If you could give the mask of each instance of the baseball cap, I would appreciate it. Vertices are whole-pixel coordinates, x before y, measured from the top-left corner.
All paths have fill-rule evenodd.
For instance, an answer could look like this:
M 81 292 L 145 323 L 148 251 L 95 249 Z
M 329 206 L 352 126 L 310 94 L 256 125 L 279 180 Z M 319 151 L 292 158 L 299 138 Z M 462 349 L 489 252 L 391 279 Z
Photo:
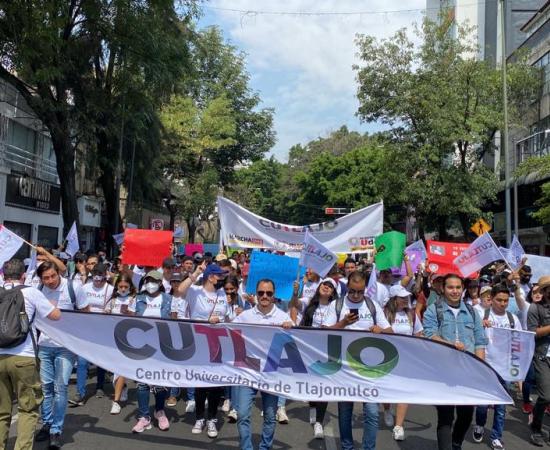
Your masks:
M 158 281 L 162 281 L 163 277 L 162 273 L 156 270 L 154 270 L 147 273 L 144 278 L 153 278 L 153 279 Z
M 179 272 L 173 272 L 170 278 L 170 282 L 175 281 L 179 281 L 179 282 L 183 280 L 183 277 L 181 273 Z
M 220 253 L 215 257 L 215 261 L 220 262 L 218 261 L 226 260 L 228 259 L 227 255 L 223 254 L 224 253 Z
M 488 285 L 484 286 L 480 289 L 480 296 L 486 293 L 487 292 L 491 292 L 492 288 L 491 286 L 486 286 Z
M 227 272 L 221 268 L 221 267 L 216 264 L 211 264 L 206 267 L 206 268 L 203 275 L 204 279 L 206 279 L 211 275 L 227 275 Z
M 390 287 L 389 294 L 390 298 L 395 297 L 408 297 L 412 295 L 411 293 L 400 284 L 398 284 Z
M 198 252 L 193 255 L 194 262 L 202 262 L 203 258 L 203 255 L 200 253 Z
M 172 268 L 176 266 L 176 263 L 174 259 L 170 257 L 168 257 L 163 260 L 162 265 L 163 268 Z

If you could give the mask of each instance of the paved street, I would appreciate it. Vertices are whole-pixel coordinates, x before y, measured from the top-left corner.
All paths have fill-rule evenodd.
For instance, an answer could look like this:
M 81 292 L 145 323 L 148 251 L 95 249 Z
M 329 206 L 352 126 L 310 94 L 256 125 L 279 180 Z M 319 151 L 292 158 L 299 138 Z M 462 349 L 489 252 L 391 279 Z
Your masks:
M 109 415 L 110 400 L 106 398 L 98 399 L 91 397 L 84 407 L 68 408 L 64 438 L 66 443 L 63 448 L 68 450 L 72 449 L 89 450 L 103 448 L 129 449 L 136 450 L 189 448 L 194 449 L 239 449 L 236 425 L 228 423 L 223 419 L 224 415 L 220 410 L 219 437 L 213 440 L 208 438 L 205 433 L 198 435 L 191 434 L 191 428 L 194 422 L 194 415 L 184 414 L 184 404 L 180 400 L 176 408 L 167 408 L 167 414 L 172 426 L 166 433 L 154 428 L 139 435 L 132 434 L 130 430 L 135 422 L 136 404 L 135 390 L 131 389 L 129 402 L 118 416 Z M 330 405 L 327 415 L 327 424 L 325 428 L 327 436 L 326 441 L 314 440 L 311 426 L 308 423 L 308 405 L 298 402 L 291 402 L 286 406 L 291 422 L 287 425 L 277 425 L 273 450 L 288 449 L 321 449 L 333 450 L 339 448 L 336 405 Z M 436 419 L 434 407 L 416 406 L 410 409 L 406 423 L 406 440 L 401 443 L 393 441 L 390 430 L 383 425 L 383 419 L 381 414 L 377 448 L 385 450 L 397 449 L 424 450 L 436 449 L 435 431 Z M 527 416 L 515 407 L 510 407 L 507 417 L 506 428 L 503 439 L 507 450 L 533 448 L 528 442 L 529 435 L 526 423 Z M 480 444 L 473 443 L 470 432 L 463 448 L 467 450 L 489 448 L 488 443 Z M 256 411 L 253 424 L 254 432 L 254 443 L 258 443 L 261 424 L 260 413 Z M 360 416 L 355 415 L 354 434 L 358 449 L 361 436 L 360 429 Z M 8 448 L 12 450 L 15 437 L 15 427 L 12 427 Z M 42 450 L 48 447 L 38 442 L 34 449 Z M 105 394 L 110 395 L 112 390 L 107 390 Z M 488 420 L 493 420 L 491 411 Z M 75 388 L 71 384 L 70 393 Z

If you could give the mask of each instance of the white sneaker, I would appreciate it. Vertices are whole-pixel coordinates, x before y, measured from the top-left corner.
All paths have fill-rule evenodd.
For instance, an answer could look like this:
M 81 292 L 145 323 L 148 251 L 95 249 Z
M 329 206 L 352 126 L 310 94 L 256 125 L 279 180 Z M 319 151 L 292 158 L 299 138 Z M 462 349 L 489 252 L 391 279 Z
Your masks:
M 238 419 L 238 415 L 236 410 L 235 409 L 231 409 L 228 413 L 227 416 L 229 424 L 230 423 L 236 423 Z
M 394 426 L 394 418 L 392 412 L 391 414 L 391 410 L 387 409 L 389 410 L 384 410 L 384 422 L 386 426 L 390 428 Z
M 313 427 L 314 433 L 314 438 L 317 439 L 324 439 L 324 432 L 322 424 L 318 422 L 315 422 Z
M 229 412 L 231 408 L 230 407 L 231 403 L 229 399 L 226 399 L 223 403 L 221 410 L 226 413 Z
M 200 419 L 195 422 L 195 424 L 192 429 L 192 434 L 201 434 L 205 426 L 205 419 Z
M 289 419 L 286 413 L 286 408 L 283 406 L 282 406 L 278 408 L 276 414 L 276 421 L 282 424 L 287 424 L 289 423 Z
M 210 438 L 214 438 L 218 436 L 218 431 L 216 426 L 217 420 L 218 419 L 210 419 L 212 420 L 207 420 L 206 424 L 207 430 L 207 434 Z
M 316 423 L 316 408 L 310 408 L 309 411 L 309 422 L 312 426 L 313 425 Z
M 120 400 L 122 402 L 126 402 L 128 399 L 128 387 L 125 385 L 121 393 Z
M 110 414 L 115 415 L 119 414 L 121 411 L 121 407 L 118 402 L 114 401 L 113 400 L 110 412 Z
M 404 428 L 402 426 L 398 426 L 396 425 L 393 429 L 393 439 L 396 441 L 403 441 L 405 438 Z
M 195 400 L 189 400 L 186 405 L 185 412 L 188 413 L 194 413 L 195 411 L 195 404 L 196 406 Z

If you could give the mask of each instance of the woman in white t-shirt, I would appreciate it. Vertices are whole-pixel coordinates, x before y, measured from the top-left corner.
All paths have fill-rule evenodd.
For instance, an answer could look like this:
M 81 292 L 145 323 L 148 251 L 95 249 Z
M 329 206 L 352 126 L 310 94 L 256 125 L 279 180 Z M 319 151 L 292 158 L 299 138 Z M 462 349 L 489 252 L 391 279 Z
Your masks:
M 307 303 L 300 299 L 299 304 L 302 308 L 299 312 L 301 317 L 300 326 L 319 328 L 323 327 L 325 318 L 330 304 L 337 296 L 336 292 L 337 284 L 332 278 L 324 278 L 320 283 L 311 300 L 307 299 Z M 310 408 L 310 423 L 313 427 L 314 437 L 317 439 L 323 439 L 324 435 L 323 424 L 328 404 L 327 402 L 309 402 Z
M 128 274 L 124 272 L 118 275 L 115 283 L 113 292 L 110 299 L 106 304 L 105 311 L 108 314 L 129 315 L 128 306 L 130 301 L 134 299 L 136 292 L 132 282 L 132 277 Z M 114 393 L 114 398 L 111 407 L 110 414 L 116 415 L 121 412 L 120 402 L 127 402 L 127 390 L 126 379 L 116 374 L 113 375 Z
M 390 287 L 390 299 L 384 307 L 384 313 L 395 334 L 401 334 L 419 336 L 423 336 L 423 327 L 420 319 L 410 304 L 411 293 L 402 286 L 398 284 Z M 396 404 L 396 410 L 395 425 L 392 432 L 394 440 L 399 441 L 404 440 L 404 430 L 403 426 L 406 413 L 408 408 L 408 404 Z M 389 404 L 384 404 L 384 421 L 389 428 L 395 424 L 391 413 Z

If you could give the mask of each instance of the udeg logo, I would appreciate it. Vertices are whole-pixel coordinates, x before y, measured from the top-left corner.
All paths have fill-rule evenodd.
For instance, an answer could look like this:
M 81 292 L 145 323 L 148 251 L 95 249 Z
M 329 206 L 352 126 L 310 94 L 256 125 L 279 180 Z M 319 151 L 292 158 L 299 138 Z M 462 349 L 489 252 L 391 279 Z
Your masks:
M 200 324 L 156 322 L 155 324 L 137 319 L 123 319 L 115 325 L 114 334 L 116 346 L 123 355 L 132 360 L 144 360 L 150 358 L 160 351 L 167 358 L 176 362 L 186 361 L 192 358 L 197 350 L 195 334 L 204 335 L 208 345 L 210 363 L 225 363 L 221 339 L 229 339 L 232 345 L 234 358 L 232 362 L 235 367 L 246 368 L 259 372 L 276 372 L 280 369 L 288 368 L 294 373 L 311 373 L 321 376 L 334 375 L 342 369 L 343 363 L 342 355 L 343 351 L 342 336 L 337 334 L 326 334 L 326 361 L 318 361 L 306 367 L 296 341 L 289 332 L 279 331 L 273 335 L 263 366 L 260 359 L 247 354 L 246 343 L 241 329 Z M 393 344 L 383 339 L 372 337 L 362 337 L 351 342 L 345 350 L 345 357 L 349 367 L 362 377 L 371 379 L 380 378 L 390 373 L 396 366 L 399 360 L 398 350 Z M 382 361 L 376 364 L 368 364 L 363 361 L 362 354 L 366 349 L 376 349 L 383 354 Z M 140 347 L 133 346 L 129 341 L 128 335 L 137 331 L 145 333 L 152 338 Z M 180 348 L 175 348 L 172 333 L 179 333 L 182 344 Z M 152 345 L 155 331 L 158 338 L 158 348 Z

